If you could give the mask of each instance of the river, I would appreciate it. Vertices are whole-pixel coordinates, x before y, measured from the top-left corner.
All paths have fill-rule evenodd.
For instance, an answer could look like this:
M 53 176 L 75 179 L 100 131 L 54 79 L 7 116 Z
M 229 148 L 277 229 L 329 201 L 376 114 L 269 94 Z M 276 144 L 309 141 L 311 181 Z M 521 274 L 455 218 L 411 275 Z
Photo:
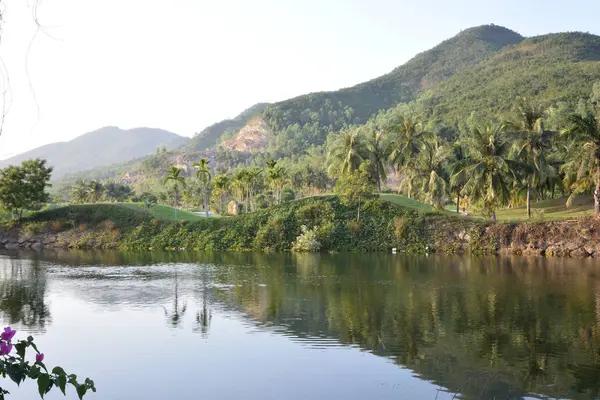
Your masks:
M 420 256 L 381 254 L 235 254 L 79 252 L 7 253 L 0 256 L 0 280 L 2 323 L 16 329 L 19 339 L 32 333 L 49 366 L 62 365 L 67 371 L 94 378 L 98 391 L 85 399 L 470 399 L 506 399 L 539 398 L 587 399 L 600 398 L 600 260 L 585 260 L 532 258 Z M 8 399 L 36 399 L 37 391 L 31 383 L 17 387 L 4 381 L 1 385 L 12 392 Z M 65 398 L 55 390 L 46 399 Z M 66 398 L 77 398 L 72 389 Z

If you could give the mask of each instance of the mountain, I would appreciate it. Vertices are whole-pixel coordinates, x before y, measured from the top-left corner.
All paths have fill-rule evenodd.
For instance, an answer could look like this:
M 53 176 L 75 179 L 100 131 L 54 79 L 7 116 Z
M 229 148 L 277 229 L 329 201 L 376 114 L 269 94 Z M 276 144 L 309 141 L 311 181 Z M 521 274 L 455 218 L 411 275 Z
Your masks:
M 381 111 L 409 102 L 429 118 L 433 118 L 446 130 L 452 132 L 447 137 L 455 137 L 459 126 L 474 112 L 487 117 L 501 117 L 513 108 L 516 96 L 522 95 L 533 98 L 561 110 L 573 110 L 581 99 L 589 99 L 595 82 L 600 82 L 600 36 L 577 32 L 558 33 L 526 38 L 509 29 L 494 25 L 486 25 L 468 29 L 422 53 L 385 75 L 357 85 L 336 91 L 313 93 L 272 104 L 259 104 L 247 110 L 239 116 L 210 126 L 189 141 L 187 145 L 166 155 L 147 157 L 144 162 L 129 163 L 112 171 L 120 171 L 110 176 L 121 176 L 125 173 L 134 172 L 136 177 L 158 179 L 167 167 L 173 163 L 184 165 L 203 157 L 210 157 L 213 167 L 229 168 L 236 165 L 251 163 L 254 158 L 258 164 L 266 157 L 299 159 L 309 148 L 323 145 L 330 135 L 349 125 L 364 123 Z M 594 93 L 600 101 L 600 83 Z
M 87 133 L 67 142 L 58 142 L 42 146 L 5 160 L 0 161 L 0 167 L 17 164 L 25 160 L 35 158 L 42 158 L 47 160 L 49 165 L 54 166 L 53 179 L 66 174 L 79 172 L 97 167 L 109 165 L 148 155 L 163 147 L 174 149 L 186 143 L 189 139 L 164 130 L 149 128 L 138 128 L 127 130 L 123 130 L 117 127 L 109 126 Z
M 260 113 L 269 106 L 269 103 L 259 103 L 245 110 L 233 119 L 224 120 L 214 124 L 204 129 L 187 142 L 183 150 L 194 151 L 201 151 L 214 146 L 218 144 L 220 139 L 224 136 L 229 135 L 233 135 L 243 127 L 254 116 Z

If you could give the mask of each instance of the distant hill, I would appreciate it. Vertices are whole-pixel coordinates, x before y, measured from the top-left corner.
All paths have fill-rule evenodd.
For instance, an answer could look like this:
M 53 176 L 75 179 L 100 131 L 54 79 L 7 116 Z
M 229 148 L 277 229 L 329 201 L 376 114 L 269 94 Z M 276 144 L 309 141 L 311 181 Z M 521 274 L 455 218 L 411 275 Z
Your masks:
M 53 179 L 69 173 L 74 173 L 102 166 L 106 166 L 144 156 L 154 152 L 159 148 L 165 146 L 169 151 L 185 144 L 190 139 L 164 130 L 149 128 L 138 128 L 126 130 L 111 126 L 102 128 L 92 132 L 87 133 L 67 142 L 59 142 L 45 145 L 5 160 L 0 161 L 0 167 L 16 164 L 20 164 L 24 160 L 35 158 L 42 158 L 47 160 L 49 165 L 54 166 Z
M 310 147 L 323 145 L 329 136 L 349 125 L 364 123 L 380 111 L 411 102 L 454 134 L 460 125 L 474 112 L 490 117 L 499 117 L 511 110 L 517 96 L 522 95 L 533 98 L 550 106 L 563 102 L 571 106 L 583 98 L 589 98 L 594 82 L 600 82 L 600 36 L 577 32 L 558 33 L 526 38 L 509 29 L 494 25 L 487 25 L 467 29 L 431 49 L 421 53 L 387 74 L 352 87 L 334 91 L 313 93 L 272 104 L 257 104 L 235 118 L 215 124 L 202 131 L 181 148 L 159 157 L 148 157 L 143 161 L 131 162 L 108 171 L 95 171 L 96 176 L 120 176 L 132 172 L 143 180 L 160 177 L 168 165 L 176 163 L 187 164 L 201 157 L 208 157 L 213 160 L 212 167 L 226 168 L 248 162 L 259 152 L 269 152 L 269 157 L 299 157 Z

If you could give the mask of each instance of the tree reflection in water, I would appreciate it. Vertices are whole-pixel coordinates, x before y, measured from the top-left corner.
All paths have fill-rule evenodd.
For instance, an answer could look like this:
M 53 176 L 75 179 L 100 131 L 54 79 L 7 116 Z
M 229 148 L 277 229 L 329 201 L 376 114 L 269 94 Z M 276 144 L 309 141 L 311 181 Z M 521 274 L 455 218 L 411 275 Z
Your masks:
M 45 303 L 46 285 L 46 272 L 37 259 L 28 260 L 1 258 L 0 263 L 0 308 L 5 324 L 20 325 L 25 327 L 32 331 L 43 332 L 51 320 L 50 307 Z

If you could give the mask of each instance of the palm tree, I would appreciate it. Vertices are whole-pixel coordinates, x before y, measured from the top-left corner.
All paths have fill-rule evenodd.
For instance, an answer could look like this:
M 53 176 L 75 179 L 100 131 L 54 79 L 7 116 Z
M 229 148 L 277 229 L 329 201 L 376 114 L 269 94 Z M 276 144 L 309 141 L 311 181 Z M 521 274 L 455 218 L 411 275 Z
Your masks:
M 461 192 L 463 188 L 466 181 L 466 176 L 461 173 L 460 169 L 462 165 L 461 163 L 467 158 L 465 148 L 460 142 L 456 143 L 452 146 L 450 157 L 452 161 L 449 167 L 449 176 L 456 176 L 454 180 L 450 180 L 450 190 L 456 197 L 456 213 L 459 214 L 460 210 Z
M 87 190 L 88 184 L 82 179 L 78 179 L 75 183 L 71 190 L 71 203 L 82 203 L 86 202 L 88 194 Z
M 86 184 L 88 185 L 86 190 L 87 194 L 87 201 L 91 203 L 95 203 L 99 202 L 102 198 L 104 191 L 104 187 L 102 183 L 95 180 L 93 180 Z
M 455 165 L 454 174 L 451 178 L 451 184 L 456 185 L 459 181 L 464 179 L 464 185 L 462 193 L 482 202 L 485 209 L 491 214 L 493 219 L 496 220 L 496 208 L 507 203 L 510 197 L 510 186 L 516 177 L 516 172 L 520 166 L 517 162 L 509 159 L 508 155 L 510 147 L 503 132 L 504 125 L 493 123 L 489 123 L 485 125 L 473 127 L 470 137 L 466 140 L 467 158 Z
M 342 176 L 353 172 L 357 170 L 364 159 L 363 154 L 363 147 L 361 141 L 360 132 L 358 128 L 351 128 L 339 134 L 329 147 L 327 155 L 328 172 L 332 175 Z
M 169 166 L 167 170 L 167 175 L 162 183 L 166 185 L 170 181 L 174 189 L 175 211 L 175 219 L 177 219 L 177 212 L 179 197 L 179 186 L 185 187 L 186 183 L 185 182 L 185 178 L 181 175 L 182 169 L 175 166 Z
M 399 120 L 389 128 L 389 132 L 392 137 L 392 149 L 390 153 L 390 162 L 399 172 L 402 168 L 407 173 L 408 197 L 410 198 L 412 194 L 412 188 L 413 182 L 417 174 L 417 166 L 420 158 L 428 148 L 429 144 L 434 138 L 433 133 L 425 131 L 420 118 L 414 115 L 404 115 L 399 117 Z
M 212 193 L 214 197 L 218 199 L 219 205 L 219 211 L 223 214 L 223 199 L 229 192 L 230 178 L 226 175 L 219 175 L 214 178 L 213 184 L 214 188 Z
M 423 192 L 426 193 L 427 199 L 432 206 L 439 209 L 443 207 L 445 198 L 448 193 L 448 176 L 446 168 L 446 164 L 451 154 L 450 148 L 441 141 L 436 139 L 427 147 L 427 151 L 423 154 L 421 166 L 419 168 L 423 178 Z
M 281 200 L 281 193 L 286 181 L 285 171 L 282 167 L 278 166 L 276 161 L 270 160 L 266 162 L 268 176 L 269 180 L 269 184 L 273 192 L 274 199 L 276 204 L 280 204 Z
M 208 165 L 211 162 L 205 158 L 201 158 L 199 162 L 196 162 L 191 165 L 196 168 L 196 176 L 200 182 L 203 196 L 203 202 L 205 213 L 208 218 L 208 199 L 210 192 L 210 186 L 212 178 L 212 175 Z
M 592 111 L 588 111 L 585 116 L 579 115 L 572 115 L 568 117 L 568 128 L 562 133 L 565 137 L 573 141 L 576 145 L 570 147 L 569 161 L 560 169 L 566 173 L 565 181 L 572 192 L 567 202 L 567 206 L 571 205 L 574 197 L 589 190 L 594 189 L 594 210 L 596 215 L 600 215 L 600 121 L 596 113 Z
M 529 101 L 525 98 L 517 98 L 516 113 L 517 117 L 514 121 L 507 123 L 508 128 L 516 131 L 514 134 L 517 139 L 515 143 L 515 150 L 517 158 L 523 162 L 525 166 L 527 206 L 527 212 L 528 218 L 531 218 L 531 190 L 555 175 L 555 170 L 548 162 L 545 154 L 551 150 L 551 144 L 550 140 L 554 132 L 544 131 L 543 119 L 546 114 L 545 109 L 540 105 Z
M 376 129 L 371 128 L 366 131 L 365 136 L 365 146 L 364 146 L 367 155 L 375 169 L 375 176 L 377 183 L 378 192 L 381 193 L 382 189 L 382 185 L 381 183 L 387 179 L 387 174 L 386 170 L 387 166 L 387 161 L 391 153 L 391 148 L 390 143 L 385 133 Z

